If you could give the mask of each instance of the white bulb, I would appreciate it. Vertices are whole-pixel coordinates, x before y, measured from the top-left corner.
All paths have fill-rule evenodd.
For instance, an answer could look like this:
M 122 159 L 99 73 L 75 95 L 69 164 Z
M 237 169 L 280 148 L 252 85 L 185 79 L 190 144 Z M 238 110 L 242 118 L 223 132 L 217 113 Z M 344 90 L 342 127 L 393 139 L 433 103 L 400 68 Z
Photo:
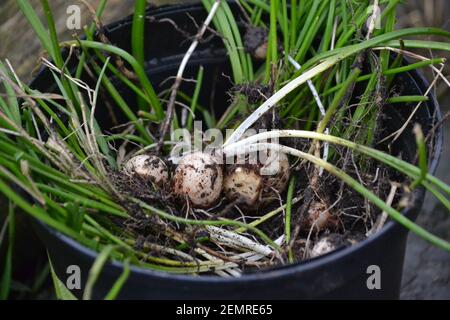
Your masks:
M 169 176 L 167 165 L 158 157 L 154 155 L 139 155 L 135 156 L 128 160 L 124 166 L 124 171 L 132 175 L 137 175 L 143 179 L 150 181 L 158 185 L 161 185 L 168 182 Z
M 188 199 L 194 207 L 207 208 L 213 205 L 219 198 L 221 193 L 223 181 L 223 170 L 215 157 L 206 153 L 198 152 L 194 152 L 183 157 L 179 162 L 174 174 L 174 193 L 181 198 Z
M 264 188 L 262 196 L 264 198 L 273 198 L 278 199 L 278 194 L 283 192 L 286 188 L 289 180 L 290 174 L 290 166 L 288 156 L 284 153 L 274 151 L 270 151 L 266 160 L 260 170 L 260 173 L 263 178 Z
M 313 227 L 316 232 L 322 231 L 327 229 L 329 230 L 333 230 L 337 229 L 339 225 L 339 221 L 337 217 L 329 210 L 329 205 L 323 201 L 319 200 L 311 203 L 305 217 L 303 218 L 302 222 L 302 226 L 304 230 L 309 230 Z
M 323 237 L 325 238 L 320 239 L 313 247 L 310 253 L 310 257 L 312 258 L 320 256 L 335 250 L 336 248 L 334 244 L 332 242 L 328 237 Z
M 269 43 L 265 42 L 263 43 L 257 47 L 253 53 L 253 57 L 258 60 L 265 60 L 267 56 L 268 44 Z
M 347 247 L 357 243 L 356 239 L 345 237 L 341 234 L 334 233 L 324 236 L 318 241 L 314 245 L 309 254 L 310 257 L 317 257 L 333 251 L 343 246 Z
M 260 198 L 263 186 L 263 180 L 257 169 L 252 166 L 243 165 L 230 168 L 227 171 L 224 183 L 224 193 L 228 200 L 232 201 L 236 201 L 249 207 L 255 206 Z

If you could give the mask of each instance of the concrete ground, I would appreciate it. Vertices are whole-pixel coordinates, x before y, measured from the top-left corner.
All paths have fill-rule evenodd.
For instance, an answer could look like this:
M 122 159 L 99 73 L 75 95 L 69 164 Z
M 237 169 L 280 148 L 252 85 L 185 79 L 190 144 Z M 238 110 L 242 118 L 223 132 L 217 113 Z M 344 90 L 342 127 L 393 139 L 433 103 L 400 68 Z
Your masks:
M 401 294 L 401 299 L 450 299 L 450 254 L 433 247 L 412 234 L 408 238 Z M 450 30 L 450 6 L 447 0 L 407 0 L 399 11 L 398 27 L 410 27 L 433 26 Z M 450 241 L 450 214 L 433 196 L 427 195 L 422 211 L 417 221 L 422 227 Z M 444 148 L 436 175 L 448 184 L 450 183 L 450 120 L 444 126 Z M 437 95 L 443 114 L 450 112 L 450 89 L 444 85 L 440 85 Z M 447 67 L 444 74 L 448 76 L 450 69 L 447 62 Z M 448 59 L 448 52 L 440 54 Z M 424 56 L 430 53 L 424 50 Z
M 405 260 L 401 294 L 401 299 L 450 299 L 450 254 L 430 245 L 411 233 L 409 236 Z M 423 209 L 417 220 L 419 224 L 431 232 L 450 241 L 450 213 L 436 199 L 427 194 L 424 204 Z M 444 150 L 441 156 L 440 164 L 436 176 L 450 184 L 450 122 L 447 121 L 444 131 Z M 450 111 L 450 99 L 447 94 L 447 98 L 440 102 L 443 113 Z

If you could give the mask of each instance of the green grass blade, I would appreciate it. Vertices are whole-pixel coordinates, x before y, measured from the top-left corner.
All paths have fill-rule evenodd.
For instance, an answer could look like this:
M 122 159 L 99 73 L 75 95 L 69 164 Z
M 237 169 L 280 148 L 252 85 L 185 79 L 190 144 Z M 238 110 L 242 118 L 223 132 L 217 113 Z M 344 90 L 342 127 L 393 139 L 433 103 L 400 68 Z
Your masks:
M 429 100 L 429 98 L 425 96 L 394 96 L 396 97 L 391 97 L 386 100 L 387 105 L 388 104 L 407 103 L 425 102 Z
M 130 64 L 140 81 L 144 91 L 152 102 L 152 107 L 159 119 L 164 119 L 164 112 L 162 108 L 161 104 L 144 70 L 139 63 L 131 54 L 124 50 L 115 46 L 94 41 L 84 40 L 78 41 L 69 41 L 64 44 L 68 46 L 74 45 L 78 46 L 80 44 L 87 48 L 102 50 L 106 51 L 119 56 L 125 60 Z
M 52 57 L 56 64 L 57 68 L 62 68 L 64 64 L 64 61 L 62 57 L 59 45 L 59 43 L 56 30 L 55 23 L 51 9 L 49 5 L 48 0 L 41 0 L 42 7 L 47 20 L 47 24 L 49 29 L 50 38 L 52 49 L 53 54 Z
M 145 22 L 145 10 L 147 2 L 146 0 L 135 0 L 135 5 L 132 24 L 131 40 L 132 50 L 132 54 L 143 69 L 145 60 L 144 50 L 145 36 L 144 38 Z M 138 97 L 138 102 L 139 109 L 143 110 L 145 101 L 142 98 Z
M 130 272 L 130 270 L 129 259 L 126 259 L 123 264 L 124 268 L 122 273 L 116 281 L 111 289 L 108 293 L 105 298 L 105 300 L 115 300 L 119 294 L 122 289 L 123 286 L 126 282 L 129 276 Z
M 139 64 L 143 67 L 145 59 L 144 54 L 144 37 L 145 15 L 145 11 L 147 0 L 135 0 L 135 5 L 132 26 L 131 43 L 132 41 L 132 54 Z
M 53 57 L 54 55 L 52 44 L 50 37 L 44 26 L 33 8 L 27 0 L 17 0 L 16 2 L 22 12 L 25 16 L 35 32 L 39 39 L 41 44 L 48 53 Z
M 423 40 L 403 40 L 404 46 L 405 48 L 422 49 L 428 49 L 437 50 L 450 51 L 450 43 L 446 42 L 425 41 Z M 396 48 L 402 48 L 402 43 L 398 40 L 394 40 L 381 44 L 384 46 Z
M 292 204 L 294 192 L 294 189 L 296 185 L 296 179 L 294 175 L 290 180 L 288 188 L 286 204 L 285 223 L 285 243 L 289 246 L 291 239 L 291 234 Z M 289 262 L 292 263 L 294 262 L 294 259 L 292 250 L 289 250 L 288 255 Z
M 8 235 L 8 239 L 7 241 L 8 245 L 6 251 L 3 267 L 3 271 L 2 276 L 0 282 L 0 300 L 4 300 L 8 299 L 10 293 L 12 280 L 12 270 L 13 266 L 12 262 L 13 256 L 13 250 L 15 238 L 15 218 L 14 205 L 10 200 L 8 207 L 8 214 L 6 217 L 7 221 Z M 0 238 L 0 246 L 1 248 L 2 242 Z
M 89 300 L 92 298 L 92 294 L 94 286 L 103 268 L 115 246 L 111 245 L 106 245 L 96 259 L 89 272 L 88 280 L 87 280 L 85 289 L 83 295 L 83 300 Z
M 193 115 L 195 115 L 195 113 L 197 106 L 199 96 L 203 80 L 203 74 L 204 70 L 203 66 L 200 66 L 197 76 L 196 80 L 196 84 L 192 98 L 190 106 L 191 111 L 189 114 L 186 125 L 189 131 L 192 127 L 193 119 Z
M 405 37 L 415 36 L 422 35 L 433 35 L 445 37 L 450 39 L 450 32 L 437 28 L 406 28 L 384 34 L 356 44 L 322 53 L 315 56 L 303 65 L 304 69 L 306 69 L 320 61 L 336 55 L 345 54 L 350 52 L 355 53 L 367 49 L 375 47 L 396 39 L 401 39 Z M 408 40 L 403 40 L 406 44 Z
M 54 270 L 50 257 L 48 257 L 50 268 L 51 275 L 53 282 L 56 296 L 58 300 L 78 300 L 67 288 L 61 280 L 59 279 Z
M 415 125 L 413 131 L 414 132 L 417 146 L 419 161 L 419 165 L 420 173 L 419 177 L 415 180 L 413 182 L 411 185 L 411 189 L 413 189 L 420 185 L 426 177 L 428 170 L 427 158 L 426 145 L 422 130 L 421 129 L 420 125 Z

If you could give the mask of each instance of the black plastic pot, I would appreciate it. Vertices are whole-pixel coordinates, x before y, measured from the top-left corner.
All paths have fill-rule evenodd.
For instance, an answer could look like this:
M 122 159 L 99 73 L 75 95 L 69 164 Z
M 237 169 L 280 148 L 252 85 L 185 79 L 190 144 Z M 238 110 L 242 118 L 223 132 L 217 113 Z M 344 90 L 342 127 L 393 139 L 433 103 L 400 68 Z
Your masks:
M 354 246 L 342 249 L 308 261 L 229 279 L 212 276 L 195 277 L 156 272 L 132 266 L 128 281 L 121 291 L 120 298 L 131 299 L 326 299 L 332 298 L 343 299 L 353 298 L 362 299 L 397 299 L 399 295 L 407 234 L 407 230 L 393 222 L 388 222 L 382 231 Z M 145 35 L 147 68 L 151 80 L 156 87 L 167 77 L 175 74 L 180 61 L 190 42 L 182 43 L 186 39 L 169 24 L 156 22 L 147 24 Z M 216 74 L 226 73 L 230 74 L 227 56 L 220 38 L 210 42 L 201 44 L 190 60 L 186 77 L 194 76 L 199 66 L 204 65 L 206 78 L 203 83 L 201 103 L 207 106 L 212 100 L 217 111 L 226 105 L 224 94 L 231 84 L 226 78 L 217 82 L 213 81 Z M 64 281 L 67 277 L 66 270 L 69 265 L 79 265 L 82 271 L 83 285 L 97 253 L 84 247 L 73 240 L 38 222 L 37 231 L 47 247 L 58 276 Z M 205 12 L 202 6 L 177 6 L 157 9 L 147 13 L 157 19 L 170 18 L 180 27 L 194 34 L 196 30 L 186 12 L 199 22 L 204 20 Z M 122 272 L 122 263 L 110 261 L 103 270 L 93 292 L 96 298 L 102 298 Z M 416 113 L 412 122 L 421 122 L 425 135 L 441 116 L 436 99 L 432 96 Z M 120 47 L 130 51 L 131 20 L 127 19 L 107 27 L 105 31 L 110 40 Z M 414 71 L 397 78 L 396 82 L 403 84 L 403 95 L 422 95 L 428 86 L 423 77 Z M 412 106 L 406 106 L 386 110 L 387 119 L 384 125 L 391 131 L 398 129 L 411 112 Z M 402 157 L 411 159 L 415 152 L 415 143 L 409 127 L 398 141 L 394 149 L 402 152 Z M 381 290 L 367 288 L 368 266 L 377 265 L 381 271 Z M 415 193 L 414 205 L 402 213 L 411 219 L 415 219 L 420 210 L 424 197 L 424 190 L 418 189 Z M 437 130 L 434 140 L 434 153 L 431 157 L 430 172 L 435 172 L 442 144 L 442 132 Z M 44 69 L 33 82 L 34 87 L 47 91 L 52 88 L 53 80 Z M 134 95 L 122 86 L 120 88 L 122 96 L 134 105 Z M 101 125 L 111 123 L 105 110 Z M 210 92 L 216 92 L 211 101 Z M 96 109 L 102 113 L 101 106 Z

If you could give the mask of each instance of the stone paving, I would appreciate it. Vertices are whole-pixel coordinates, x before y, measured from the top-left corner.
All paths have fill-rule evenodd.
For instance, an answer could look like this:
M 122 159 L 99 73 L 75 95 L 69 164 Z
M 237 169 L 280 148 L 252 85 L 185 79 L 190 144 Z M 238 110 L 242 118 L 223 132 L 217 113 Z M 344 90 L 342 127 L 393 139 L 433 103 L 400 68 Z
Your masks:
M 401 294 L 401 299 L 450 299 L 450 254 L 434 247 L 430 245 L 414 235 L 410 234 L 406 253 Z M 426 229 L 450 241 L 450 215 L 448 211 L 431 196 L 427 194 L 422 211 L 418 218 L 417 222 Z M 436 175 L 447 183 L 450 183 L 450 121 L 445 124 L 444 149 Z M 447 98 L 441 101 L 441 108 L 443 113 L 450 111 L 450 97 L 447 93 Z

